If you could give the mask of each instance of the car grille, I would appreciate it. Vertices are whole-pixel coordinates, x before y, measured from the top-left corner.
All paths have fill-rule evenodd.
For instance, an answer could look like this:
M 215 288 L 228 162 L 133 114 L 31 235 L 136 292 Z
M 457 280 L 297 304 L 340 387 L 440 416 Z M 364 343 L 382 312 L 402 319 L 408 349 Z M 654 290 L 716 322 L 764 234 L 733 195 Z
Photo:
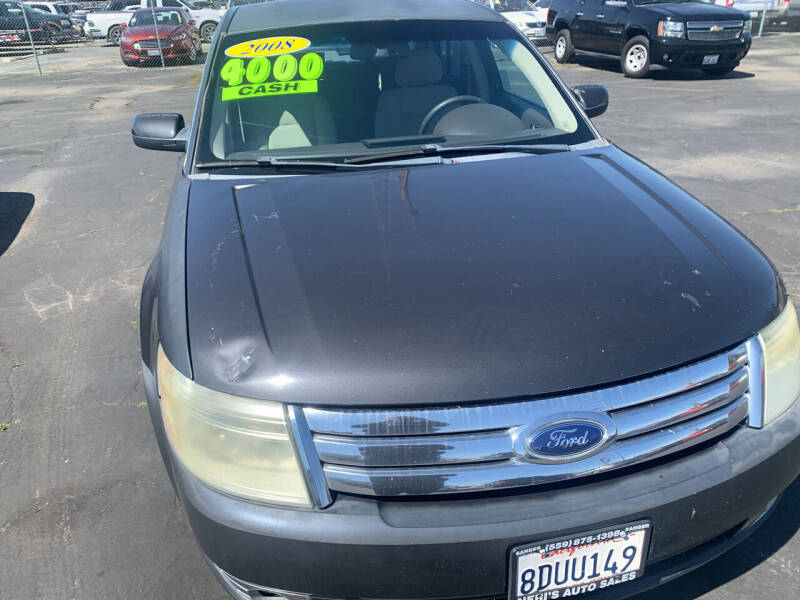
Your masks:
M 697 363 L 645 379 L 583 393 L 532 400 L 471 405 L 392 409 L 340 409 L 305 407 L 302 412 L 313 435 L 313 443 L 323 467 L 324 478 L 330 490 L 381 497 L 487 491 L 563 481 L 630 466 L 681 451 L 724 434 L 741 424 L 749 414 L 748 343 Z M 558 463 L 528 458 L 523 439 L 532 429 L 564 419 L 579 420 L 582 416 L 589 419 L 594 415 L 610 432 L 603 449 L 587 457 Z M 760 365 L 760 354 L 750 363 Z
M 700 41 L 722 41 L 738 39 L 741 35 L 743 23 L 740 19 L 735 21 L 709 21 L 687 22 L 687 34 L 689 40 Z
M 172 46 L 172 43 L 168 40 L 160 40 L 154 39 L 152 40 L 142 40 L 138 41 L 138 43 L 142 49 L 149 49 L 168 48 Z
M 545 22 L 528 22 L 527 21 L 526 26 L 530 28 L 540 28 L 545 26 Z

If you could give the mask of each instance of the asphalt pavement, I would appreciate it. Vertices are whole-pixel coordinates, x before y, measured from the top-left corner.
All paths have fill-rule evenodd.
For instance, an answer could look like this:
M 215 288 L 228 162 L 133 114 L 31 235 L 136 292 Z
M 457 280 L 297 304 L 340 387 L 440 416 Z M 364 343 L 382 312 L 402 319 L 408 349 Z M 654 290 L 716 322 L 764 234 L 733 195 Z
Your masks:
M 95 45 L 42 56 L 43 78 L 30 58 L 0 59 L 0 599 L 226 599 L 205 565 L 161 463 L 144 403 L 138 344 L 138 302 L 141 283 L 159 240 L 177 155 L 135 149 L 130 140 L 130 120 L 138 112 L 169 111 L 191 116 L 202 66 L 130 69 L 121 65 L 117 49 Z M 657 72 L 643 80 L 624 79 L 615 60 L 584 58 L 558 68 L 569 84 L 596 83 L 606 85 L 612 98 L 609 111 L 595 122 L 606 137 L 667 175 L 754 240 L 778 267 L 794 295 L 800 293 L 800 174 L 797 146 L 800 132 L 800 34 L 785 33 L 757 39 L 750 56 L 731 76 L 709 80 L 699 72 Z M 740 600 L 761 597 L 797 598 L 800 581 L 800 482 L 794 482 L 768 521 L 743 545 L 706 566 L 639 599 Z

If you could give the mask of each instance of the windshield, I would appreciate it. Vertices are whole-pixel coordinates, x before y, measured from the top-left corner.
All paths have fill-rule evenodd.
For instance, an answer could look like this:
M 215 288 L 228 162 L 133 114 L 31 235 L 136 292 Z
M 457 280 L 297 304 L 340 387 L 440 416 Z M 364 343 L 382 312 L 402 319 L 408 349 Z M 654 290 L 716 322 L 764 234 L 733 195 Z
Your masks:
M 166 26 L 173 25 L 179 25 L 184 22 L 180 11 L 176 10 L 158 10 L 154 12 L 151 10 L 142 10 L 134 13 L 129 22 L 129 27 L 152 25 L 154 24 L 153 14 L 156 15 L 157 24 Z
M 577 144 L 595 138 L 589 126 L 572 107 L 540 61 L 509 24 L 489 22 L 386 21 L 370 23 L 327 25 L 229 35 L 220 38 L 212 64 L 198 139 L 196 162 L 256 159 L 263 154 L 347 158 L 425 142 L 462 145 L 511 142 Z

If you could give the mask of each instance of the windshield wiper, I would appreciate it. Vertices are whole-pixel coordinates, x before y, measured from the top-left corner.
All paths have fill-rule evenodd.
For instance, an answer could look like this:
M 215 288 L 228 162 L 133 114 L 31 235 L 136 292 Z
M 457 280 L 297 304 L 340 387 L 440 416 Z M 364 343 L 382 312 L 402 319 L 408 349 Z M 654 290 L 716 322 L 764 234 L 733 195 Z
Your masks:
M 346 158 L 343 162 L 319 160 L 310 160 L 268 156 L 263 156 L 253 160 L 235 160 L 204 162 L 195 163 L 195 167 L 199 169 L 223 169 L 227 168 L 268 167 L 283 169 L 314 170 L 340 170 L 351 171 L 375 168 L 380 165 L 368 164 L 352 164 Z M 417 164 L 435 164 L 443 162 L 439 155 L 433 155 L 423 163 L 417 162 Z M 417 155 L 408 155 L 412 157 Z
M 408 157 L 423 156 L 440 156 L 452 153 L 486 153 L 517 152 L 535 154 L 549 154 L 570 151 L 570 146 L 565 144 L 544 144 L 534 145 L 498 144 L 455 146 L 444 146 L 437 144 L 427 144 L 413 148 L 378 154 L 367 155 L 344 159 L 344 163 L 354 165 L 373 163 Z

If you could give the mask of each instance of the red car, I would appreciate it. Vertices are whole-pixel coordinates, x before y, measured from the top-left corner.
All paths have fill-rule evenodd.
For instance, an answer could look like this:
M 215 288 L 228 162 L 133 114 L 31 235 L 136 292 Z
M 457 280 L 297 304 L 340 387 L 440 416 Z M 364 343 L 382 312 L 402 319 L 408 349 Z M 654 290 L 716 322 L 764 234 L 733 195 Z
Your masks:
M 120 44 L 120 52 L 123 63 L 128 66 L 133 66 L 146 61 L 160 60 L 162 53 L 165 61 L 174 61 L 179 60 L 189 63 L 196 62 L 202 53 L 199 33 L 194 22 L 184 10 L 175 8 L 149 8 L 135 11 L 122 34 Z

